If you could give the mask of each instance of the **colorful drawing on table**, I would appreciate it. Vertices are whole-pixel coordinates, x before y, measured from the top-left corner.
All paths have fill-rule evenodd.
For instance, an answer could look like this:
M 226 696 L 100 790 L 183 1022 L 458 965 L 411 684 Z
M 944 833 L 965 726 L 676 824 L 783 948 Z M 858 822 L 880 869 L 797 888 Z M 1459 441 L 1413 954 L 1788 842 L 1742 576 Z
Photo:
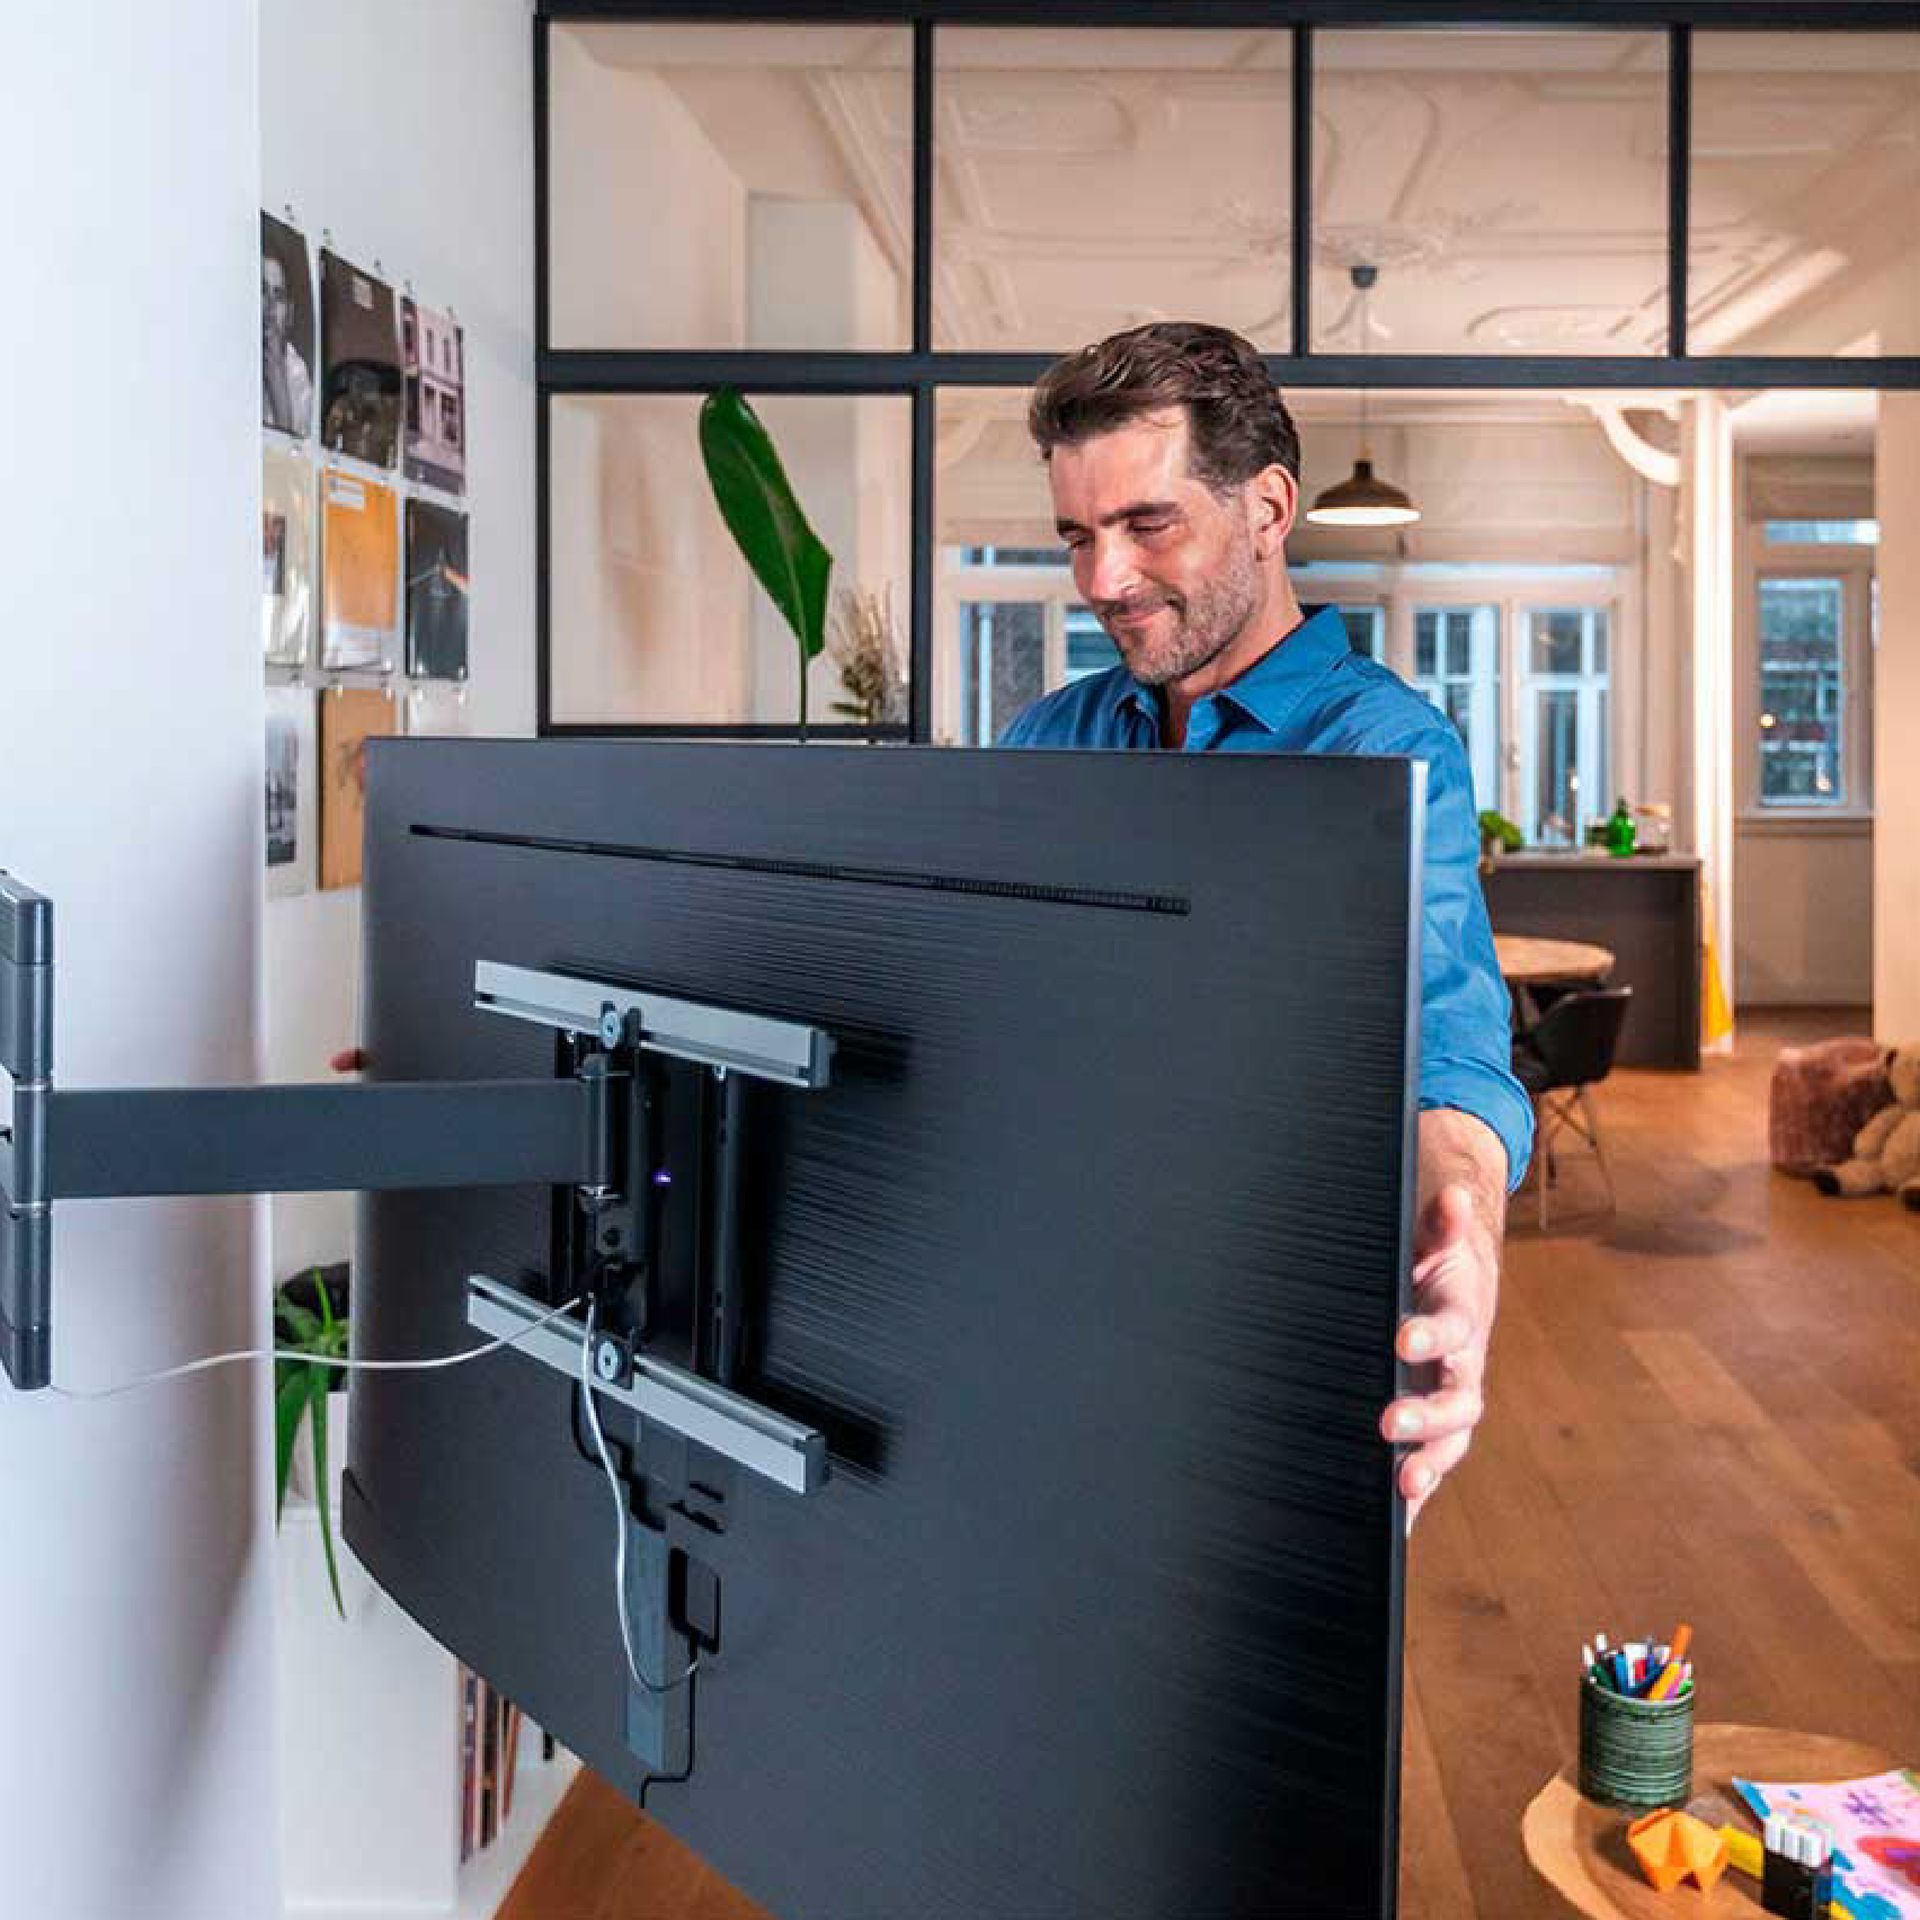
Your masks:
M 388 688 L 333 688 L 320 696 L 320 886 L 322 890 L 358 886 L 361 880 L 365 809 L 367 740 L 397 733 L 396 703 Z
M 1920 1920 L 1920 1771 L 1897 1769 L 1880 1775 L 1832 1782 L 1786 1783 L 1734 1780 L 1736 1790 L 1760 1819 L 1792 1809 L 1822 1821 L 1834 1835 L 1835 1906 L 1857 1920 Z
M 399 526 L 396 497 L 391 487 L 331 467 L 322 474 L 322 517 L 321 666 L 330 669 L 388 668 L 392 662 L 398 630 Z

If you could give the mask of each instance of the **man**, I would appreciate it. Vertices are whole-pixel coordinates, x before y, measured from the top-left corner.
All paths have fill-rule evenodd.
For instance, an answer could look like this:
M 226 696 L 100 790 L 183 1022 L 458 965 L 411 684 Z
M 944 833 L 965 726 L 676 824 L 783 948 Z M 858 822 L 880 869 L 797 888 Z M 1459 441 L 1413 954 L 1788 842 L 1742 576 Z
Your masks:
M 307 432 L 312 398 L 312 381 L 307 363 L 292 339 L 293 304 L 285 262 L 273 252 L 262 249 L 261 267 L 263 423 L 297 435 Z
M 1117 335 L 1058 361 L 1036 386 L 1028 413 L 1079 592 L 1115 643 L 1125 663 L 1047 695 L 1013 720 L 1002 745 L 1414 755 L 1428 765 L 1415 1296 L 1420 1309 L 1399 1328 L 1397 1350 L 1408 1363 L 1434 1363 L 1437 1389 L 1399 1398 L 1382 1415 L 1383 1434 L 1410 1446 L 1398 1469 L 1410 1524 L 1441 1478 L 1463 1458 L 1480 1415 L 1507 1193 L 1523 1174 L 1532 1145 L 1532 1108 L 1510 1071 L 1508 1010 L 1477 878 L 1478 833 L 1468 763 L 1453 724 L 1385 669 L 1353 652 L 1336 608 L 1304 614 L 1288 579 L 1284 545 L 1298 510 L 1299 447 L 1293 424 L 1254 347 L 1223 328 L 1160 322 Z

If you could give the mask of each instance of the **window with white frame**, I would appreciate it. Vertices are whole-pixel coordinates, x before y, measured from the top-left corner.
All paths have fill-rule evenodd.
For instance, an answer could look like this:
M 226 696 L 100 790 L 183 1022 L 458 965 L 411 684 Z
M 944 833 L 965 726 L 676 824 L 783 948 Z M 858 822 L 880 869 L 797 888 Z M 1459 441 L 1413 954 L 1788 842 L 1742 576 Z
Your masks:
M 1874 522 L 1836 521 L 1763 523 L 1752 557 L 1745 617 L 1744 766 L 1741 776 L 1747 806 L 1759 815 L 1785 816 L 1801 813 L 1864 815 L 1871 811 L 1870 708 L 1875 611 Z
M 1609 609 L 1595 605 L 1560 607 L 1532 605 L 1522 610 L 1526 683 L 1522 713 L 1522 765 L 1520 825 L 1529 842 L 1546 846 L 1580 844 L 1584 823 L 1603 817 L 1611 810 L 1609 719 Z
M 1344 562 L 1301 563 L 1292 571 L 1303 604 L 1336 606 L 1353 648 L 1390 667 L 1455 721 L 1467 748 L 1477 807 L 1500 809 L 1536 844 L 1571 845 L 1612 808 L 1614 776 L 1610 705 L 1618 644 L 1619 575 L 1607 566 L 1514 569 L 1492 565 Z M 945 581 L 960 640 L 960 740 L 990 745 L 1020 708 L 1038 694 L 1114 665 L 1119 656 L 1096 618 L 1079 600 L 1061 548 L 948 548 Z
M 1414 613 L 1413 681 L 1417 688 L 1453 721 L 1467 747 L 1477 805 L 1483 809 L 1501 804 L 1501 607 L 1492 603 L 1419 606 Z

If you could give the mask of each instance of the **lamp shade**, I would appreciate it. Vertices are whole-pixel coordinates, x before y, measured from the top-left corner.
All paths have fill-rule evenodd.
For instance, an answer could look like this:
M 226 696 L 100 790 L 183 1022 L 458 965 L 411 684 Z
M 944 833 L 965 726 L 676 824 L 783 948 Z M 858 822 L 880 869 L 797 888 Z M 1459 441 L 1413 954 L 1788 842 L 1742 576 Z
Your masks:
M 1370 459 L 1357 458 L 1351 477 L 1320 492 L 1307 512 L 1306 519 L 1314 524 L 1371 527 L 1404 525 L 1419 521 L 1420 513 L 1405 492 L 1375 476 Z

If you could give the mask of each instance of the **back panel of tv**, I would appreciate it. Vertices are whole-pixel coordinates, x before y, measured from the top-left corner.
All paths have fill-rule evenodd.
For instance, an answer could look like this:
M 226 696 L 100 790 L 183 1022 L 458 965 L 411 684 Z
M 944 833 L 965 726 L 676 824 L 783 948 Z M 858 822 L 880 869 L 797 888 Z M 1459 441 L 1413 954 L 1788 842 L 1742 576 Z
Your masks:
M 828 1433 L 833 1474 L 813 1496 L 790 1495 L 610 1408 L 606 1427 L 637 1475 L 636 1526 L 681 1549 L 719 1643 L 690 1682 L 691 1777 L 647 1787 L 647 1809 L 783 1920 L 1391 1913 L 1395 1878 L 1403 1526 L 1376 1420 L 1397 1386 L 1390 1340 L 1405 1288 L 1417 960 L 1419 769 L 1395 760 L 424 740 L 374 748 L 367 867 L 367 1043 L 378 1078 L 495 1077 L 556 1071 L 554 1035 L 472 1009 L 476 959 L 575 973 L 820 1024 L 838 1041 L 831 1088 L 755 1093 L 743 1393 Z M 377 1578 L 426 1628 L 627 1793 L 643 1789 L 613 1595 L 613 1506 L 565 1377 L 506 1352 L 451 1372 L 356 1377 L 346 1533 Z M 555 1195 L 529 1189 L 368 1198 L 353 1303 L 362 1354 L 425 1355 L 469 1346 L 464 1280 L 476 1271 L 543 1295 Z

